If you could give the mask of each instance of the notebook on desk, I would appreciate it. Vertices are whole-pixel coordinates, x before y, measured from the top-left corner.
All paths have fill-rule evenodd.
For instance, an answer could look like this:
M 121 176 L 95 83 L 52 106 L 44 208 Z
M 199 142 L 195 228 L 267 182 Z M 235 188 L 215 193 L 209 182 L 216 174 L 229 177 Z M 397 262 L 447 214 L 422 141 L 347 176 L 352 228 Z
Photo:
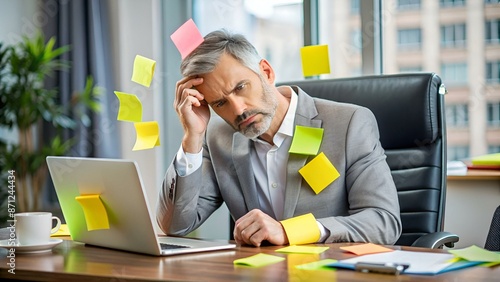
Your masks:
M 170 255 L 235 248 L 235 244 L 230 244 L 226 241 L 206 240 L 165 236 L 158 236 L 154 223 L 155 217 L 151 210 L 138 167 L 136 162 L 130 160 L 64 157 L 56 157 L 48 156 L 47 162 L 58 199 L 72 239 L 79 242 L 97 246 L 153 255 Z M 82 196 L 93 198 L 90 204 L 81 200 Z

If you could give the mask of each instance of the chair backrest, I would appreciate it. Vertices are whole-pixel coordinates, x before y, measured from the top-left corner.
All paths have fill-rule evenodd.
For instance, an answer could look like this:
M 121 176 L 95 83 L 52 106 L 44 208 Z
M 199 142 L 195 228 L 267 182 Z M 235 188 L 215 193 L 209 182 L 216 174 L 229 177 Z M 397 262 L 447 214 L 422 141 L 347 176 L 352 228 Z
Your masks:
M 403 231 L 396 245 L 411 245 L 416 239 L 425 234 L 442 231 L 444 223 L 444 216 L 446 185 L 446 136 L 444 108 L 444 99 L 445 89 L 441 82 L 440 77 L 433 73 L 413 73 L 406 74 L 371 76 L 338 79 L 297 81 L 282 83 L 288 85 L 296 85 L 312 96 L 335 101 L 355 104 L 367 107 L 374 113 L 379 127 L 381 143 L 386 152 L 388 164 L 398 191 Z
M 495 211 L 492 219 L 489 231 L 487 237 L 485 245 L 485 249 L 492 251 L 500 251 L 500 206 L 498 206 Z

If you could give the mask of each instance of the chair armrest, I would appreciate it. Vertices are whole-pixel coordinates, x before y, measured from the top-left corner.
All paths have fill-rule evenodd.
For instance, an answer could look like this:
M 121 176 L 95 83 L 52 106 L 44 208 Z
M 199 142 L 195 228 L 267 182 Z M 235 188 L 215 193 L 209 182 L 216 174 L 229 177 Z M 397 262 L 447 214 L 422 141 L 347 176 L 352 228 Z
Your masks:
M 459 241 L 458 235 L 448 232 L 433 232 L 435 233 L 430 233 L 422 236 L 417 239 L 411 246 L 418 247 L 430 248 L 435 249 L 442 248 L 444 245 L 450 248 L 454 247 L 454 243 Z

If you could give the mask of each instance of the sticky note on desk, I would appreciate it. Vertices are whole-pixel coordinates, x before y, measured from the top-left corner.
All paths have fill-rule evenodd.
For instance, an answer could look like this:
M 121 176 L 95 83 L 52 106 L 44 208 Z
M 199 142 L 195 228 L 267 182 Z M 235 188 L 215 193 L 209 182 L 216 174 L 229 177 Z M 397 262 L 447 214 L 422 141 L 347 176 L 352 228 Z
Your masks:
M 279 256 L 275 256 L 262 253 L 256 255 L 244 258 L 238 259 L 233 262 L 236 265 L 242 265 L 254 267 L 260 267 L 266 265 L 272 264 L 283 261 L 286 259 L 284 258 Z
M 304 77 L 313 76 L 322 74 L 326 74 L 330 73 L 329 57 L 328 52 L 328 45 L 315 45 L 311 46 L 306 46 L 301 48 L 300 51 L 302 63 L 302 68 Z
M 68 228 L 67 224 L 61 224 L 59 230 L 53 234 L 51 234 L 51 237 L 66 236 L 70 236 L 69 228 Z
M 322 152 L 312 160 L 299 170 L 299 172 L 307 183 L 308 183 L 315 193 L 318 194 L 336 179 L 340 176 L 339 172 L 337 170 L 334 166 L 328 159 L 324 153 Z
M 500 153 L 495 153 L 493 154 L 489 154 L 475 157 L 471 159 L 472 164 L 475 165 L 485 165 L 500 166 Z
M 357 255 L 362 255 L 380 253 L 387 252 L 391 252 L 394 250 L 382 246 L 371 243 L 365 243 L 367 244 L 363 244 L 351 246 L 340 247 L 340 249 L 353 253 Z
M 295 129 L 290 149 L 289 148 L 289 153 L 293 153 L 307 155 L 317 155 L 318 151 L 322 142 L 324 130 L 323 128 L 318 128 L 302 126 L 296 125 Z
M 204 39 L 192 19 L 190 19 L 177 29 L 170 37 L 174 44 L 177 48 L 181 55 L 182 60 L 189 55 L 193 51 L 204 41 Z
M 83 209 L 87 226 L 88 231 L 103 229 L 109 229 L 109 222 L 107 213 L 105 208 L 101 200 L 99 195 L 83 195 L 75 197 L 75 198 L 79 203 Z
M 118 113 L 117 120 L 123 121 L 138 122 L 142 121 L 142 104 L 136 95 L 117 91 L 113 91 L 119 100 L 120 104 Z
M 159 131 L 159 124 L 155 121 L 151 121 L 147 122 L 137 122 L 133 124 L 136 130 L 136 142 L 133 148 L 133 151 L 139 150 L 150 149 L 156 146 L 160 146 Z
M 462 249 L 454 250 L 448 250 L 448 252 L 453 254 L 457 257 L 470 261 L 493 262 L 500 262 L 500 253 L 493 252 L 479 247 L 475 245 Z
M 306 270 L 335 270 L 335 269 L 328 266 L 330 264 L 337 262 L 337 260 L 331 259 L 324 259 L 322 260 L 316 261 L 299 265 L 296 265 L 295 268 Z
M 276 252 L 287 253 L 292 253 L 311 254 L 318 254 L 323 252 L 330 248 L 329 247 L 309 246 L 290 246 L 282 248 L 276 250 Z
M 154 60 L 144 57 L 140 55 L 136 55 L 133 68 L 132 81 L 148 87 L 150 86 L 154 74 L 155 66 L 156 62 Z

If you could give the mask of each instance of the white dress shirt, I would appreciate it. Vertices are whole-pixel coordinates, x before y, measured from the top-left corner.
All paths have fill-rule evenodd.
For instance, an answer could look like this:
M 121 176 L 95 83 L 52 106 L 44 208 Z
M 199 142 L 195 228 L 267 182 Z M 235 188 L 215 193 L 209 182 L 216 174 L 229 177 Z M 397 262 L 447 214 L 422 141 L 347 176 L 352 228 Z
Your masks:
M 284 119 L 278 131 L 273 138 L 274 146 L 260 139 L 254 139 L 254 150 L 251 150 L 251 162 L 255 179 L 260 207 L 262 211 L 270 215 L 274 215 L 277 220 L 283 220 L 284 202 L 286 184 L 287 166 L 289 153 L 288 153 L 293 137 L 295 112 L 296 114 L 298 96 L 291 87 L 281 87 L 280 92 L 286 97 L 290 99 L 289 107 Z M 175 166 L 177 173 L 181 176 L 189 175 L 200 167 L 202 163 L 202 151 L 196 154 L 185 153 L 181 146 L 177 154 L 175 162 Z M 319 242 L 324 241 L 329 234 L 323 225 L 317 222 L 321 234 Z

